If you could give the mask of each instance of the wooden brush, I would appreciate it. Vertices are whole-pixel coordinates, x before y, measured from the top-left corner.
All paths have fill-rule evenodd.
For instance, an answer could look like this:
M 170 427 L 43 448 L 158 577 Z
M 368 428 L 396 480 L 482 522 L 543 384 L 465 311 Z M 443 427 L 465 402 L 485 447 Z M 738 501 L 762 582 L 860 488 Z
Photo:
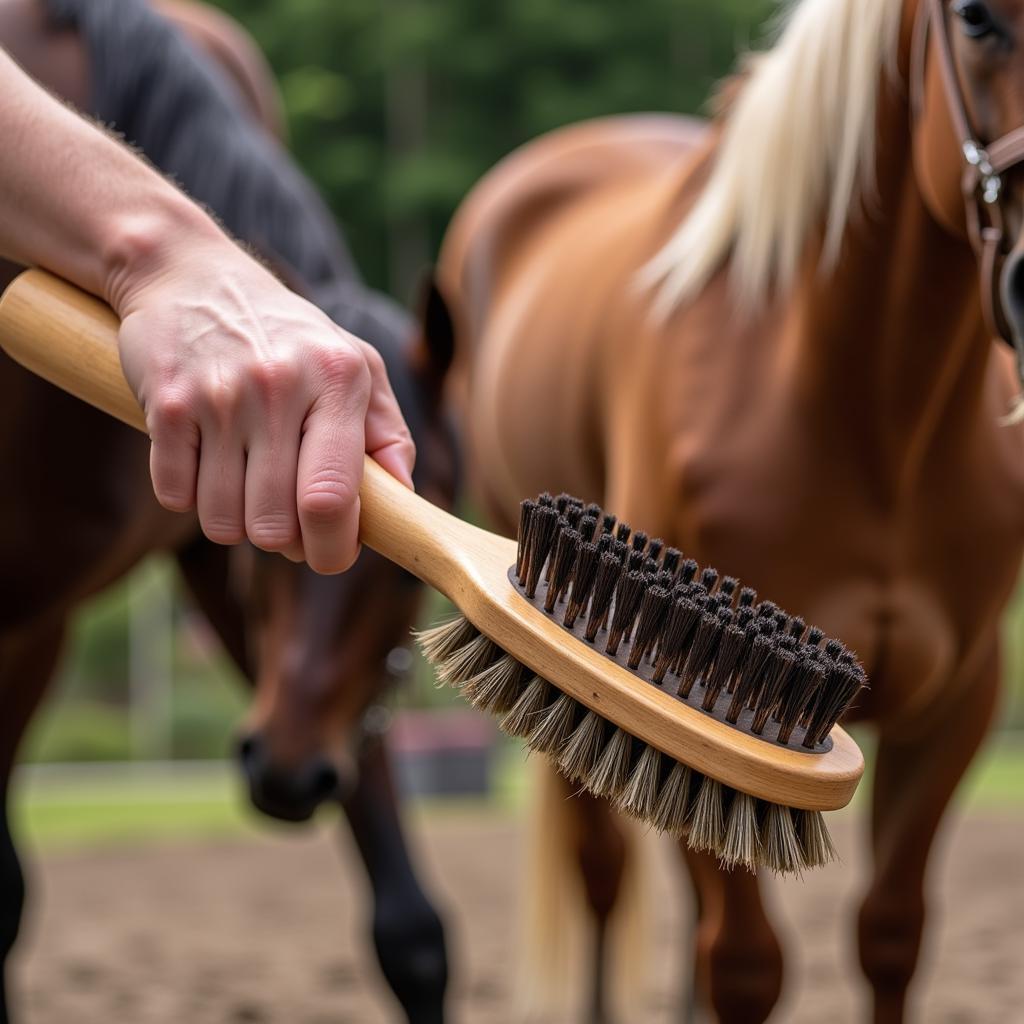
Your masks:
M 863 772 L 863 756 L 837 722 L 866 682 L 862 667 L 839 643 L 719 574 L 574 497 L 543 495 L 522 505 L 518 544 L 470 525 L 425 502 L 367 459 L 361 492 L 361 541 L 445 594 L 463 614 L 417 638 L 442 681 L 460 689 L 473 704 L 499 717 L 503 729 L 548 755 L 566 776 L 626 812 L 719 857 L 725 864 L 792 872 L 823 864 L 835 855 L 821 812 L 847 804 Z M 0 300 L 0 346 L 25 367 L 141 431 L 144 417 L 122 374 L 117 351 L 117 319 L 107 306 L 43 271 L 22 273 Z

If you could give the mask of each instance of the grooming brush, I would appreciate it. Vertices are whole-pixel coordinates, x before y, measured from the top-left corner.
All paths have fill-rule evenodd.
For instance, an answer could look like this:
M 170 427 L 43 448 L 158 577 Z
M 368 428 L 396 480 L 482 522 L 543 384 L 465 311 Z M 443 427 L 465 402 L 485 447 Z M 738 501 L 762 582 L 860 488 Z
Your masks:
M 863 669 L 842 645 L 724 576 L 575 497 L 542 495 L 522 503 L 518 541 L 507 540 L 460 521 L 416 496 L 367 458 L 361 492 L 360 540 L 446 595 L 463 614 L 417 638 L 441 681 L 457 688 L 472 703 L 498 717 L 502 728 L 548 756 L 567 777 L 625 812 L 733 865 L 795 873 L 825 863 L 835 855 L 821 812 L 848 804 L 864 769 L 860 750 L 836 723 L 866 683 Z M 40 270 L 21 274 L 0 300 L 0 345 L 25 367 L 142 431 L 144 417 L 122 375 L 117 352 L 117 320 L 104 304 Z

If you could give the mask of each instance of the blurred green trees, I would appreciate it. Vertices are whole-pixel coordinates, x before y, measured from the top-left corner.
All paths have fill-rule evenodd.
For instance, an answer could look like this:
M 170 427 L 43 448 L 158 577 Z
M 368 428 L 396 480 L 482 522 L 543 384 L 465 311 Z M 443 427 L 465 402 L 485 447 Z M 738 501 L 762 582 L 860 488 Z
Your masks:
M 215 0 L 253 33 L 277 72 L 288 113 L 292 147 L 300 164 L 318 184 L 347 232 L 359 263 L 370 282 L 405 298 L 418 270 L 433 256 L 451 212 L 476 179 L 513 147 L 558 125 L 607 113 L 647 110 L 698 112 L 717 79 L 727 72 L 775 4 L 761 0 L 472 0 Z

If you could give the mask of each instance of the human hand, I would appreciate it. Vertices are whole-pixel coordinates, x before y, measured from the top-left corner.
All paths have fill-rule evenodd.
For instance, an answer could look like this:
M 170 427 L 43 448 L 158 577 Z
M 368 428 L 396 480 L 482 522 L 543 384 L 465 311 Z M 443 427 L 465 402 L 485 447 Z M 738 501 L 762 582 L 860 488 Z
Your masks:
M 364 451 L 410 488 L 415 450 L 377 351 L 340 328 L 321 311 L 282 286 L 272 275 L 219 233 L 217 237 L 168 256 L 160 243 L 138 245 L 121 278 L 110 283 L 109 295 L 122 320 L 119 342 L 123 370 L 144 411 L 152 441 L 151 471 L 156 497 L 166 508 L 181 512 L 196 508 L 205 535 L 217 543 L 234 544 L 247 537 L 257 547 L 308 562 L 313 569 L 327 573 L 348 569 L 358 554 L 359 489 Z

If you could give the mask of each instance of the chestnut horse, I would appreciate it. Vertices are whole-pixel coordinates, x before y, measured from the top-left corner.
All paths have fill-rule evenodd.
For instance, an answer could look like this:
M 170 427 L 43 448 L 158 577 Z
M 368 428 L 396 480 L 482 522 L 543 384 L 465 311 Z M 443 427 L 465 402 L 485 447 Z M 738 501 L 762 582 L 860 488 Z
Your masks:
M 413 872 L 381 735 L 362 726 L 366 710 L 379 699 L 400 660 L 388 656 L 406 640 L 423 592 L 414 579 L 369 551 L 342 577 L 319 577 L 304 567 L 245 548 L 230 550 L 205 542 L 194 517 L 169 514 L 157 506 L 149 482 L 147 440 L 34 377 L 0 354 L 0 477 L 13 500 L 0 508 L 0 702 L 0 771 L 6 807 L 0 823 L 0 964 L 15 941 L 25 891 L 7 820 L 6 791 L 18 743 L 53 674 L 69 617 L 82 600 L 116 580 L 150 551 L 173 552 L 191 589 L 239 667 L 255 684 L 256 696 L 240 749 L 254 804 L 278 818 L 305 820 L 324 799 L 341 802 L 373 888 L 373 937 L 381 968 L 410 1021 L 435 1024 L 443 1019 L 447 969 L 443 925 Z M 215 61 L 211 65 L 174 29 L 144 5 L 124 0 L 0 0 L 0 43 L 35 77 L 71 102 L 113 124 L 217 213 L 226 224 L 340 322 L 378 347 L 419 450 L 416 484 L 433 501 L 448 506 L 454 499 L 457 461 L 453 435 L 441 407 L 441 387 L 452 354 L 448 341 L 429 349 L 417 341 L 411 321 L 395 304 L 363 287 L 329 213 L 266 129 L 275 126 L 276 93 L 254 47 L 237 26 L 213 10 L 192 4 L 160 4 Z M 0 267 L 0 290 L 16 268 Z M 0 1023 L 9 1018 L 0 984 Z
M 794 6 L 773 47 L 751 61 L 725 91 L 712 124 L 670 116 L 618 117 L 567 127 L 527 145 L 488 174 L 460 207 L 445 241 L 436 279 L 456 322 L 459 387 L 473 482 L 496 524 L 513 533 L 520 499 L 547 489 L 591 498 L 705 563 L 716 564 L 856 649 L 873 682 L 857 713 L 878 731 L 870 832 L 874 870 L 858 916 L 859 953 L 878 1022 L 902 1021 L 923 935 L 928 851 L 951 796 L 990 726 L 999 687 L 999 620 L 1018 573 L 1024 539 L 1024 434 L 1004 420 L 1017 392 L 1012 361 L 987 326 L 973 238 L 999 216 L 1004 234 L 1001 313 L 1013 335 L 1024 336 L 1024 177 L 989 175 L 981 145 L 960 147 L 965 129 L 985 144 L 1024 124 L 1024 4 L 1017 0 L 804 0 Z M 782 989 L 783 959 L 754 874 L 723 870 L 680 844 L 698 895 L 697 992 L 722 1021 L 750 1024 L 767 1018 Z M 583 798 L 554 801 L 544 832 L 566 836 L 596 923 L 603 927 L 634 851 L 628 834 L 603 806 Z M 939 45 L 950 39 L 951 73 L 943 74 Z M 990 150 L 1006 164 L 1018 137 Z M 956 95 L 965 97 L 966 117 L 953 114 Z M 539 935 L 533 948 L 555 963 Z

